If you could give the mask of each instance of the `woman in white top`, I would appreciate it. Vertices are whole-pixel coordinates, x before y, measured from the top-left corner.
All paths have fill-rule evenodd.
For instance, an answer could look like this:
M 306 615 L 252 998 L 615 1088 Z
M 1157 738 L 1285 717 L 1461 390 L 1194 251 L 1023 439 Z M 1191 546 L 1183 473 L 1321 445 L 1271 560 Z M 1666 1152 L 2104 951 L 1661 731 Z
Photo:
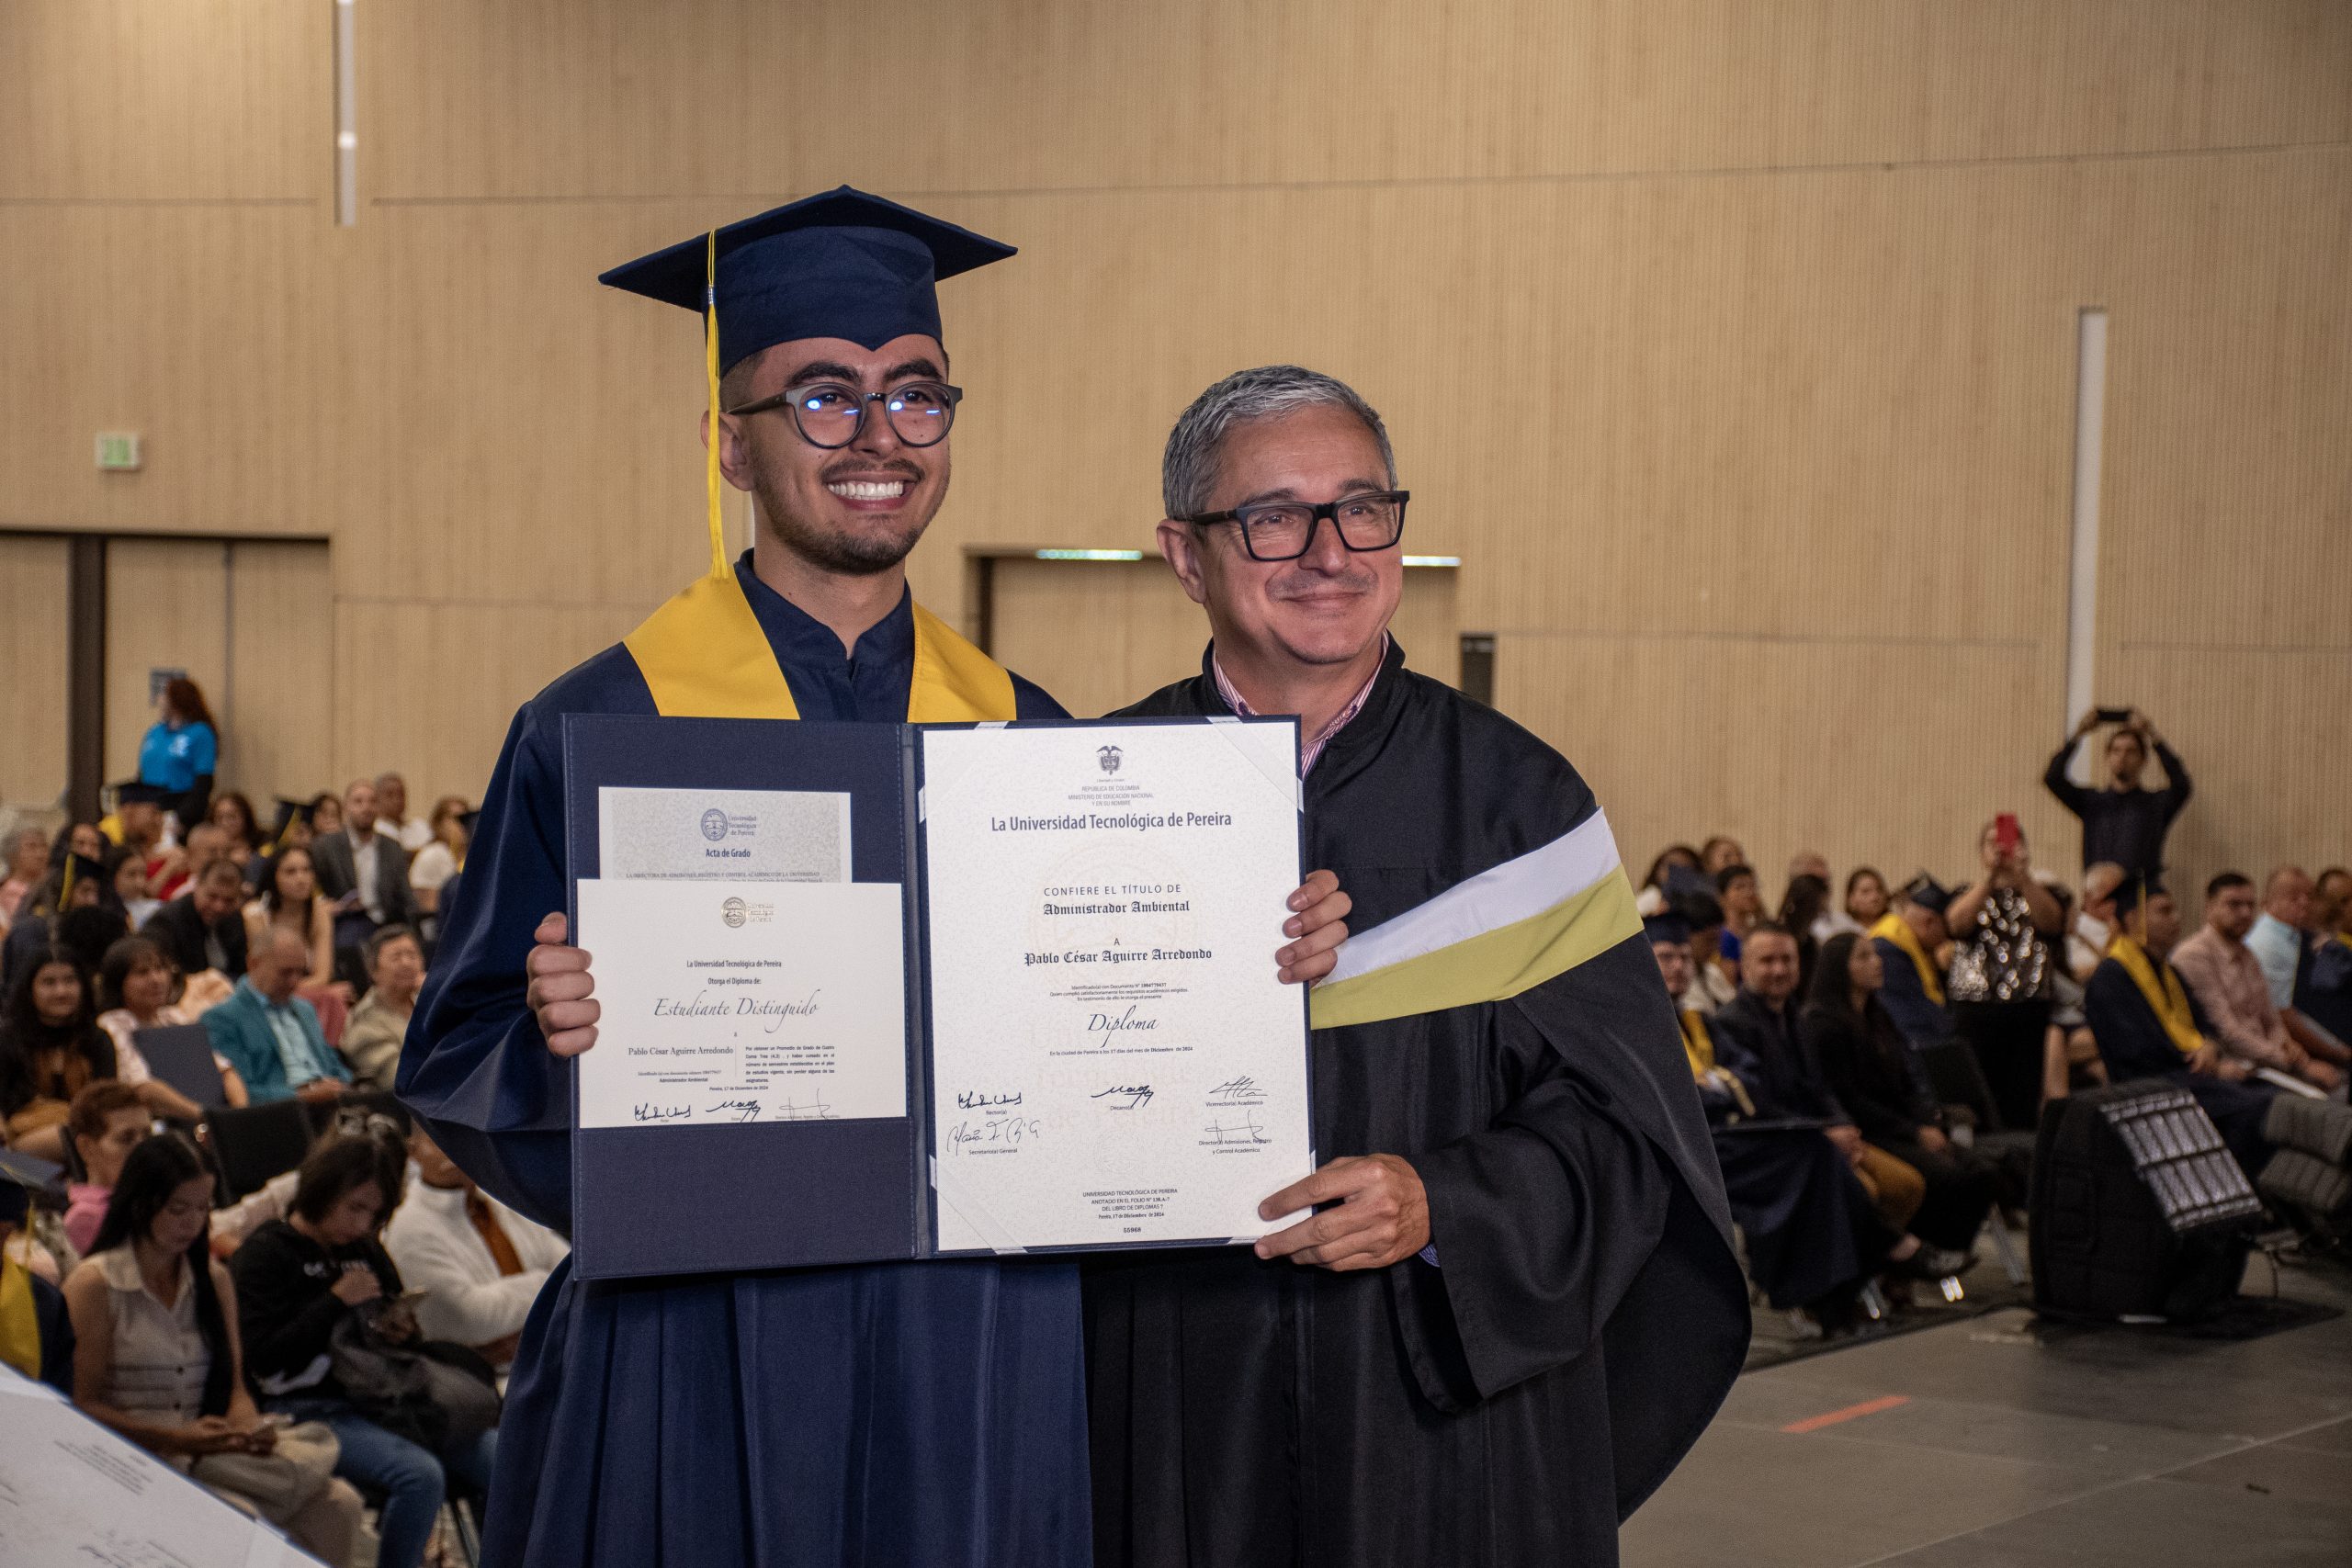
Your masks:
M 347 1484 L 332 1478 L 332 1437 L 264 1419 L 244 1386 L 232 1277 L 209 1254 L 207 1231 L 212 1180 L 191 1145 L 167 1134 L 142 1141 L 127 1157 L 92 1255 L 69 1276 L 63 1291 L 74 1335 L 74 1401 L 85 1413 L 238 1505 L 285 1527 L 293 1539 L 329 1562 L 347 1562 L 360 1517 L 360 1498 Z
M 442 886 L 462 868 L 469 840 L 461 818 L 469 810 L 463 797 L 443 796 L 435 806 L 430 816 L 431 840 L 419 850 L 411 863 L 410 879 L 419 909 L 425 914 L 437 913 L 437 900 Z
M 138 1089 L 146 1107 L 159 1115 L 193 1123 L 202 1118 L 202 1108 L 154 1077 L 134 1042 L 137 1032 L 144 1029 L 185 1025 L 195 1021 L 170 1001 L 178 976 L 157 943 L 142 936 L 129 936 L 113 942 L 101 960 L 98 981 L 100 1012 L 96 1021 L 116 1043 L 117 1077 Z M 248 1100 L 245 1085 L 231 1065 L 216 1053 L 213 1060 L 222 1075 L 225 1105 L 243 1107 Z
M 330 901 L 319 896 L 314 865 L 309 851 L 289 845 L 273 859 L 263 891 L 244 910 L 249 952 L 259 953 L 275 928 L 289 931 L 303 941 L 311 955 L 311 964 L 302 985 L 325 987 L 334 984 L 334 949 Z

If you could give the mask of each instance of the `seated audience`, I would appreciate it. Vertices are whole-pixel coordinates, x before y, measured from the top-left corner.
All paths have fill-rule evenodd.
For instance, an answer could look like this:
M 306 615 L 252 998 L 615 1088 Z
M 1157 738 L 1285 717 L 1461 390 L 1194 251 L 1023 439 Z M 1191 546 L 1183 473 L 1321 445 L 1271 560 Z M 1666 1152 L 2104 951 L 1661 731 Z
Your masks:
M 330 898 L 320 893 L 311 851 L 288 845 L 271 858 L 266 880 L 259 896 L 243 909 L 248 954 L 259 947 L 266 932 L 282 932 L 297 938 L 304 946 L 305 966 L 300 984 L 322 987 L 334 984 L 334 924 Z
M 2076 1088 L 2103 1086 L 2108 1080 L 2083 1011 L 2084 980 L 2096 963 L 2076 973 L 2074 950 L 2082 940 L 2076 933 L 2078 923 L 2068 891 L 2044 873 L 2036 872 L 2058 905 L 2068 932 L 2064 947 L 2065 962 L 2053 962 L 2049 969 L 2052 993 L 2052 1021 L 2045 1043 L 2043 1100 L 2064 1099 Z
M 335 1473 L 387 1494 L 379 1522 L 381 1568 L 418 1568 L 430 1543 L 446 1491 L 445 1463 L 486 1491 L 490 1481 L 495 1430 L 455 1433 L 427 1412 L 421 1424 L 362 1402 L 336 1377 L 333 1350 L 345 1320 L 356 1316 L 365 1343 L 396 1352 L 414 1349 L 421 1342 L 413 1314 L 401 1310 L 401 1275 L 377 1238 L 400 1182 L 398 1167 L 372 1137 L 341 1135 L 320 1145 L 303 1162 L 290 1216 L 261 1225 L 230 1260 L 252 1372 L 270 1408 L 329 1426 L 341 1443 Z M 370 1418 L 371 1411 L 412 1427 L 405 1435 Z
M 116 1055 L 109 1036 L 96 1025 L 90 987 L 72 953 L 53 946 L 28 962 L 11 987 L 0 1013 L 0 1109 L 9 1145 L 40 1158 L 64 1163 L 66 1122 L 74 1097 L 91 1082 L 116 1077 Z
M 2005 852 L 1993 822 L 1980 832 L 1980 874 L 1951 898 L 1943 921 L 1955 945 L 1947 974 L 1947 994 L 1953 1023 L 1977 1060 L 2005 1129 L 2030 1132 L 2038 1126 L 2042 1087 L 2047 1076 L 2047 1035 L 2052 1011 L 2052 955 L 2047 942 L 2064 931 L 2060 906 L 2031 872 L 2030 850 L 2022 835 Z
M 410 1135 L 408 1148 L 415 1177 L 384 1233 L 384 1244 L 409 1288 L 425 1292 L 417 1303 L 418 1326 L 427 1338 L 467 1346 L 503 1372 L 512 1361 L 524 1323 L 551 1270 L 569 1252 L 564 1239 L 486 1196 L 419 1126 Z
M 75 1253 L 91 1254 L 124 1161 L 130 1150 L 147 1137 L 153 1126 L 153 1117 L 136 1089 L 119 1080 L 105 1079 L 90 1084 L 73 1099 L 67 1123 L 71 1144 L 83 1175 L 68 1185 L 63 1227 Z
M 2316 880 L 2317 933 L 2299 971 L 2294 997 L 2294 1010 L 2338 1040 L 2352 1040 L 2352 872 L 2337 866 L 2322 873 Z
M 1808 871 L 1793 874 L 1773 922 L 1792 933 L 1798 942 L 1800 964 L 1800 995 L 1807 994 L 1822 942 L 1840 929 L 1828 908 L 1829 884 L 1826 877 Z
M 1868 929 L 1884 961 L 1884 975 L 1879 999 L 1914 1049 L 1929 1048 L 1955 1037 L 1941 967 L 1933 955 L 1950 940 L 1944 915 L 1951 901 L 1951 894 L 1923 871 L 1896 895 L 1894 907 Z
M 2067 774 L 2077 745 L 2100 723 L 2097 709 L 2087 710 L 2045 769 L 2044 786 L 2082 822 L 2083 860 L 2086 867 L 2099 862 L 2114 862 L 2131 874 L 2160 876 L 2164 864 L 2164 843 L 2170 826 L 2191 795 L 2191 782 L 2178 757 L 2160 739 L 2145 715 L 2134 707 L 2124 724 L 2108 739 L 2105 754 L 2109 777 L 2106 787 L 2092 789 L 2074 784 Z M 2152 746 L 2168 781 L 2164 790 L 2146 789 L 2141 784 Z
M 249 970 L 229 1000 L 206 1012 L 201 1020 L 217 1054 L 228 1060 L 255 1104 L 294 1096 L 310 1103 L 338 1100 L 349 1081 L 348 1068 L 326 1040 L 312 1005 L 294 994 L 311 958 L 306 945 L 289 931 L 269 931 L 253 952 Z
M 1856 929 L 1866 931 L 1878 922 L 1889 910 L 1891 904 L 1884 878 L 1872 867 L 1861 865 L 1849 874 L 1846 881 L 1843 901 L 1844 913 Z
M 1742 863 L 1720 868 L 1713 875 L 1715 892 L 1724 910 L 1724 928 L 1717 945 L 1721 957 L 1736 979 L 1743 938 L 1764 918 L 1762 897 L 1755 871 Z
M 1843 932 L 1825 943 L 1813 989 L 1800 1021 L 1803 1043 L 1814 1053 L 1828 1085 L 1866 1141 L 1915 1168 L 1926 1183 L 1925 1198 L 1910 1226 L 1924 1241 L 1959 1255 L 1973 1256 L 1974 1240 L 1996 1199 L 1996 1174 L 1990 1163 L 1954 1144 L 1945 1132 L 1943 1113 L 1910 1047 L 1878 999 L 1885 966 L 1876 942 Z
M 1713 894 L 1702 890 L 1673 893 L 1666 910 L 1684 921 L 1690 931 L 1690 942 L 1696 976 L 1687 1004 L 1708 1015 L 1737 996 L 1738 986 L 1730 967 L 1722 960 L 1718 947 L 1724 921 L 1721 904 Z
M 107 948 L 98 968 L 96 1021 L 115 1044 L 118 1078 L 135 1089 L 153 1114 L 192 1123 L 201 1119 L 203 1108 L 155 1077 L 135 1042 L 139 1030 L 190 1024 L 195 1020 L 168 999 L 178 978 L 159 946 L 142 935 L 122 938 Z M 242 1103 L 239 1099 L 226 1099 L 224 1103 Z M 224 1072 L 224 1092 L 229 1075 Z
M 390 1092 L 404 1037 L 424 973 L 423 953 L 413 932 L 402 925 L 387 925 L 376 931 L 364 949 L 371 983 L 368 992 L 351 1014 L 340 1048 L 352 1071 L 353 1082 L 360 1087 Z
M 410 855 L 395 838 L 378 830 L 378 802 L 373 781 L 362 779 L 349 784 L 343 800 L 343 827 L 318 834 L 311 850 L 319 891 L 334 904 L 334 945 L 351 976 L 360 974 L 358 954 L 366 941 L 381 925 L 397 923 L 414 928 L 417 911 L 409 881 Z
M 1751 1090 L 1726 1055 L 1719 1052 L 1704 1015 L 1683 1005 L 1694 981 L 1687 923 L 1666 914 L 1644 922 L 1663 980 L 1680 1019 L 1687 1057 L 1704 1108 L 1732 1212 L 1742 1235 L 1750 1276 L 1776 1310 L 1801 1314 L 1815 1326 L 1834 1326 L 1848 1314 L 1855 1291 L 1885 1266 L 1900 1242 L 1909 1241 L 1906 1261 L 1918 1246 L 1882 1221 L 1847 1149 L 1809 1120 L 1789 1117 L 1772 1099 L 1759 1066 L 1748 1066 L 1758 1089 Z
M 1836 882 L 1827 858 L 1817 851 L 1802 851 L 1792 857 L 1787 870 L 1788 882 L 1782 903 L 1781 914 L 1775 920 L 1802 935 L 1812 934 L 1817 943 L 1842 931 L 1862 931 L 1862 924 L 1841 908 L 1831 907 L 1830 891 Z M 1799 883 L 1808 878 L 1820 886 L 1818 908 L 1808 907 L 1802 931 L 1785 918 Z
M 2111 863 L 2095 863 L 2085 870 L 2079 908 L 2068 931 L 2067 966 L 2079 983 L 2087 984 L 2090 976 L 2104 960 L 2115 931 L 2114 892 L 2125 877 L 2121 867 Z
M 2214 1035 L 2228 1054 L 2256 1068 L 2268 1068 L 2327 1091 L 2345 1080 L 2341 1069 L 2323 1055 L 2315 1055 L 2291 1037 L 2286 1020 L 2275 1004 L 2260 964 L 2245 942 L 2256 922 L 2257 913 L 2252 879 L 2235 872 L 2223 872 L 2207 885 L 2204 925 L 2173 949 L 2169 960 L 2202 1010 Z
M 198 824 L 187 835 L 180 864 L 169 877 L 156 882 L 152 890 L 156 898 L 165 903 L 178 897 L 210 864 L 229 859 L 229 840 L 226 832 L 208 822 Z M 143 926 L 145 919 L 133 916 L 133 929 Z
M 266 846 L 261 828 L 251 801 L 241 792 L 230 791 L 216 795 L 207 816 L 208 823 L 221 829 L 226 836 L 225 856 L 242 866 Z
M 4 941 L 0 941 L 0 992 L 14 985 L 27 964 L 42 952 L 57 945 L 57 928 L 63 915 L 76 909 L 98 909 L 111 900 L 101 859 L 73 852 L 38 884 L 23 903 Z
M 2313 917 L 2318 903 L 2314 881 L 2298 867 L 2290 865 L 2275 869 L 2266 884 L 2263 912 L 2246 936 L 2247 945 L 2259 963 L 2274 1004 L 2295 1043 L 2318 1060 L 2340 1066 L 2352 1061 L 2352 1052 L 2336 1034 L 2302 1013 L 2294 1003 L 2298 986 L 2308 976 L 2317 945 L 2326 933 Z
M 1707 840 L 1701 849 L 1698 868 L 1704 875 L 1712 879 L 1726 866 L 1747 863 L 1747 855 L 1736 840 L 1725 835 L 1717 835 Z
M 342 797 L 332 792 L 322 791 L 307 803 L 303 816 L 314 840 L 317 836 L 342 830 L 345 826 L 345 817 Z
M 66 1304 L 57 1284 L 28 1265 L 20 1253 L 44 1257 L 20 1231 L 29 1222 L 31 1194 L 27 1187 L 0 1174 L 0 1362 L 28 1379 L 47 1383 L 70 1398 L 74 1340 Z
M 117 859 L 110 873 L 110 883 L 116 902 L 122 906 L 128 926 L 134 930 L 161 908 L 163 899 L 150 896 L 150 885 L 146 863 L 135 854 L 124 851 Z
M 10 835 L 5 851 L 5 879 L 0 879 L 0 931 L 5 931 L 17 916 L 23 902 L 48 871 L 48 837 L 38 828 L 22 828 Z
M 432 840 L 434 834 L 431 825 L 424 819 L 409 818 L 407 811 L 406 784 L 402 774 L 389 771 L 373 781 L 378 832 L 391 839 L 413 856 Z
M 418 909 L 426 914 L 438 914 L 441 889 L 462 868 L 469 840 L 464 821 L 469 811 L 463 798 L 452 795 L 440 798 L 432 810 L 427 839 L 417 850 L 410 867 L 410 881 Z
M 2113 894 L 2119 927 L 2108 954 L 2086 988 L 2086 1013 L 2109 1074 L 2118 1083 L 2151 1077 L 2179 1083 L 2199 1100 L 2249 1177 L 2257 1176 L 2271 1152 L 2261 1130 L 2271 1100 L 2279 1090 L 2245 1081 L 2253 1069 L 2222 1051 L 2196 1001 L 2167 958 L 2180 937 L 2180 918 L 2172 896 L 2157 882 L 2128 876 Z
M 236 866 L 223 860 L 208 866 L 185 894 L 166 904 L 141 929 L 141 934 L 155 942 L 187 982 L 180 1003 L 194 1017 L 225 998 L 245 969 L 248 951 L 247 928 L 241 911 L 243 886 Z
M 63 1290 L 75 1337 L 72 1397 L 85 1413 L 243 1509 L 282 1526 L 296 1541 L 336 1565 L 348 1562 L 362 1513 L 358 1494 L 333 1477 L 334 1438 L 321 1427 L 281 1428 L 261 1417 L 243 1376 L 237 1293 L 228 1270 L 210 1258 L 204 1243 L 212 1179 L 191 1146 L 169 1134 L 145 1139 L 129 1151 L 92 1253 L 69 1278 Z

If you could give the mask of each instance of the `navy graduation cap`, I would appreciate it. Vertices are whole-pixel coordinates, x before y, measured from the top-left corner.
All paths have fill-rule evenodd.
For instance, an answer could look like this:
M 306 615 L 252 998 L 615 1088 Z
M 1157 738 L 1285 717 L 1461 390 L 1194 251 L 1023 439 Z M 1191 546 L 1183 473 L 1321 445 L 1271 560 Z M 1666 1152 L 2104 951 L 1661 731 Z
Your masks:
M 1010 257 L 1015 248 L 845 185 L 665 248 L 600 275 L 603 284 L 699 312 L 715 304 L 720 333 L 720 371 L 775 344 L 806 338 L 840 337 L 873 350 L 903 334 L 942 335 L 934 282 Z

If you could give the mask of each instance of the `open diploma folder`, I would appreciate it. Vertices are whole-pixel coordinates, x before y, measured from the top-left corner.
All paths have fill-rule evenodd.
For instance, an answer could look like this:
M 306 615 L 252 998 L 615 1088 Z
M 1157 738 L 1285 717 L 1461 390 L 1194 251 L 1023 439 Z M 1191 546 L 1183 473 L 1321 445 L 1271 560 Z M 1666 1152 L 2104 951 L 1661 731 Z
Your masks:
M 1272 958 L 1302 857 L 1296 726 L 1293 719 L 924 726 L 571 715 L 564 728 L 574 940 L 593 953 L 599 1038 L 574 1073 L 573 1269 L 590 1279 L 1030 1251 L 1223 1244 L 1267 1234 L 1256 1204 L 1313 1169 L 1305 988 L 1280 985 Z

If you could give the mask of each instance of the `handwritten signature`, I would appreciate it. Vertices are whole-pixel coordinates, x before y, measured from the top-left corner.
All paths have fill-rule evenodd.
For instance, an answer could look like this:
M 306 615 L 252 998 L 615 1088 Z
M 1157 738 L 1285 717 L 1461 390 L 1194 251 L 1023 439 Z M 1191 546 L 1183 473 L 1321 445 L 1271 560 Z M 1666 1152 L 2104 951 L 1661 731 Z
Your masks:
M 959 1122 L 948 1131 L 948 1139 L 951 1154 L 964 1153 L 967 1145 L 997 1145 L 997 1149 L 982 1152 L 997 1152 L 1038 1137 L 1042 1133 L 1042 1122 L 1035 1118 L 1013 1116 L 994 1118 L 979 1123 Z
M 1252 1077 L 1242 1076 L 1217 1085 L 1207 1092 L 1210 1103 L 1237 1104 L 1256 1102 L 1263 1100 L 1264 1094 Z
M 1106 1109 L 1124 1111 L 1136 1110 L 1153 1099 L 1154 1090 L 1148 1084 L 1127 1086 L 1114 1086 L 1096 1092 L 1090 1097 L 1112 1101 Z
M 1271 1143 L 1253 1111 L 1246 1115 L 1239 1125 L 1229 1125 L 1221 1118 L 1204 1128 L 1204 1143 L 1219 1146 L 1234 1145 L 1262 1145 Z
M 1023 1103 L 1023 1091 L 1015 1091 L 992 1095 L 978 1091 L 957 1091 L 956 1105 L 958 1109 L 985 1111 L 994 1108 L 1017 1106 Z
M 836 1119 L 834 1111 L 820 1091 L 814 1100 L 807 1105 L 800 1104 L 797 1100 L 787 1099 L 779 1109 L 776 1119 L 787 1121 L 825 1120 Z
M 731 1114 L 740 1122 L 751 1122 L 758 1120 L 763 1104 L 759 1100 L 742 1099 L 718 1101 L 709 1109 L 713 1116 L 721 1116 Z
M 693 1112 L 692 1105 L 662 1106 L 638 1102 L 632 1109 L 633 1119 L 639 1122 L 658 1122 L 692 1118 Z

